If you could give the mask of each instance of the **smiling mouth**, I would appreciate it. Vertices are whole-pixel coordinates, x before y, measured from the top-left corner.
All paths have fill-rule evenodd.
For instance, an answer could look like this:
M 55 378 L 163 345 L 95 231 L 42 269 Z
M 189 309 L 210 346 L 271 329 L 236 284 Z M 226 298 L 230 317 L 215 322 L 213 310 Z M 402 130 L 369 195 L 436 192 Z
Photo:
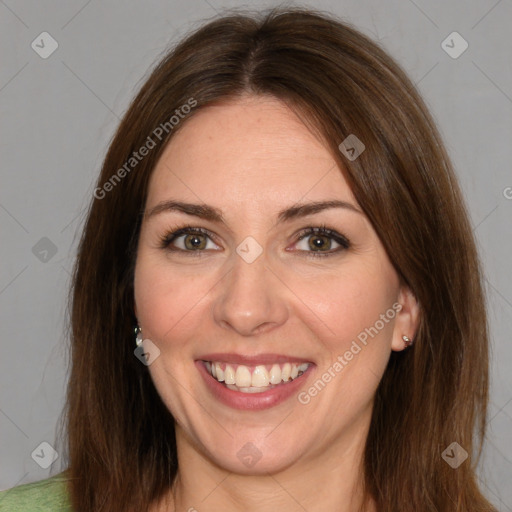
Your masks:
M 202 361 L 208 373 L 216 380 L 231 390 L 246 393 L 261 393 L 279 386 L 285 385 L 298 378 L 306 372 L 312 363 L 298 363 L 288 362 L 281 364 L 261 365 L 249 366 L 238 364 L 227 363 L 218 361 L 203 361 Z

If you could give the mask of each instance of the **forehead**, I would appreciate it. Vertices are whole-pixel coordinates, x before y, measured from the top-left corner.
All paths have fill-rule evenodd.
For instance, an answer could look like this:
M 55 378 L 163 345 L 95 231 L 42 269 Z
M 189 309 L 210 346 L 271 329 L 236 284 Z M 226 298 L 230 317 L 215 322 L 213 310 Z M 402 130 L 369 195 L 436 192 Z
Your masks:
M 188 119 L 166 147 L 153 172 L 149 186 L 148 205 L 176 196 L 217 205 L 222 207 L 231 201 L 261 209 L 269 207 L 273 209 L 305 199 L 312 200 L 335 198 L 355 201 L 336 161 L 324 145 L 283 102 L 271 97 L 250 96 L 201 109 Z

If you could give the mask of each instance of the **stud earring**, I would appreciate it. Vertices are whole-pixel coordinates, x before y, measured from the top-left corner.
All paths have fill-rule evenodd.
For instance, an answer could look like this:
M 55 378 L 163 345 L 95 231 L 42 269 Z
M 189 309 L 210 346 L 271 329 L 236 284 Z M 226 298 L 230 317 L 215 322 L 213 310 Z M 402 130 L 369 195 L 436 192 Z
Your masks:
M 403 342 L 404 340 L 405 348 L 409 348 L 414 342 L 414 340 L 410 339 L 408 336 L 404 335 L 402 337 Z
M 136 326 L 134 330 L 135 332 L 136 338 L 135 340 L 137 347 L 142 345 L 143 340 L 142 335 L 142 331 L 140 327 L 141 326 Z

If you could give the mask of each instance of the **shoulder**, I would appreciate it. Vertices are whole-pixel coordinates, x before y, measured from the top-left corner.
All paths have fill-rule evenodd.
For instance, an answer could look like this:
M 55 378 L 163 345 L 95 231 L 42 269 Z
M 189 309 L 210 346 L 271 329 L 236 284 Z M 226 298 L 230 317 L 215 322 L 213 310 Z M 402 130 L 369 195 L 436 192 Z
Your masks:
M 67 487 L 68 479 L 63 472 L 41 481 L 22 485 L 0 492 L 0 512 L 72 512 Z

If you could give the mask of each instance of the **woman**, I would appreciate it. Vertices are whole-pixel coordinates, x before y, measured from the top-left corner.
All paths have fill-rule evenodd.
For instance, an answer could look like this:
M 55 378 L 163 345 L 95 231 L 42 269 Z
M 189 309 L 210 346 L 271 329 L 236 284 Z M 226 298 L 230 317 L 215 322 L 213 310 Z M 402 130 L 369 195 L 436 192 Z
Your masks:
M 70 469 L 41 485 L 67 510 L 94 511 L 332 510 L 337 511 L 468 511 L 493 510 L 478 489 L 475 469 L 484 436 L 488 389 L 488 339 L 479 264 L 468 218 L 455 177 L 433 121 L 415 89 L 398 65 L 375 44 L 346 24 L 310 10 L 275 10 L 260 18 L 234 14 L 212 21 L 181 42 L 154 70 L 126 113 L 108 151 L 89 212 L 75 267 L 71 313 L 72 357 L 67 406 Z M 34 489 L 9 490 L 19 504 Z

